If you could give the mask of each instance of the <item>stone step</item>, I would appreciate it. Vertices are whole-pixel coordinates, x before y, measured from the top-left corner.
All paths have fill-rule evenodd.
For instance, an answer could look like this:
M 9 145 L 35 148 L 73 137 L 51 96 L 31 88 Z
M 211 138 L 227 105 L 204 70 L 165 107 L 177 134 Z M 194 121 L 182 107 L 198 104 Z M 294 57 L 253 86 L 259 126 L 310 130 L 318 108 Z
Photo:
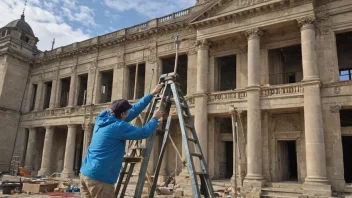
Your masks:
M 297 183 L 283 182 L 268 182 L 267 184 L 266 182 L 266 187 L 281 188 L 293 189 L 302 190 L 303 188 L 302 189 L 302 184 Z
M 278 192 L 266 191 L 262 191 L 262 193 L 261 197 L 265 197 L 280 198 L 298 198 L 303 194 L 299 194 L 284 192 Z
M 282 188 L 269 187 L 266 187 L 262 188 L 262 191 L 269 192 L 281 192 L 288 193 L 299 194 L 303 194 L 303 190 L 299 189 Z
M 302 189 L 283 188 L 269 187 L 264 187 L 266 188 L 262 188 L 262 196 L 265 197 L 285 198 L 288 197 L 298 197 L 304 194 Z

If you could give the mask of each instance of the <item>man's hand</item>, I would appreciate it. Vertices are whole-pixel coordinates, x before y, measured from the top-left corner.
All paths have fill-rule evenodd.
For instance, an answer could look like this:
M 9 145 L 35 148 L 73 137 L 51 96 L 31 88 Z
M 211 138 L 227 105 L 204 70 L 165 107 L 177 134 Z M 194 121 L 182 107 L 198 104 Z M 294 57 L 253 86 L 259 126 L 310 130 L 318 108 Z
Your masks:
M 161 117 L 162 118 L 163 115 L 161 111 L 159 110 L 161 109 L 158 109 L 154 112 L 153 117 L 154 119 L 155 117 L 158 121 Z
M 151 93 L 151 95 L 153 95 L 154 96 L 160 92 L 164 85 L 162 82 L 160 85 L 159 83 Z

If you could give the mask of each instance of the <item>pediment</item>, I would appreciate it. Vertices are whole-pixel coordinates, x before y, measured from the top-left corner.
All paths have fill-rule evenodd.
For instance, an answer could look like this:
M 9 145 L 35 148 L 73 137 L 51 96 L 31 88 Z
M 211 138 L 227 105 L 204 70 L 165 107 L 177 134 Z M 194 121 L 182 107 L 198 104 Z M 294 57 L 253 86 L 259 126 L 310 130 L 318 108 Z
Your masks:
M 208 20 L 208 19 L 212 19 L 229 15 L 254 9 L 260 7 L 285 1 L 286 0 L 218 0 L 206 7 L 192 20 L 191 19 L 191 24 L 192 24 Z

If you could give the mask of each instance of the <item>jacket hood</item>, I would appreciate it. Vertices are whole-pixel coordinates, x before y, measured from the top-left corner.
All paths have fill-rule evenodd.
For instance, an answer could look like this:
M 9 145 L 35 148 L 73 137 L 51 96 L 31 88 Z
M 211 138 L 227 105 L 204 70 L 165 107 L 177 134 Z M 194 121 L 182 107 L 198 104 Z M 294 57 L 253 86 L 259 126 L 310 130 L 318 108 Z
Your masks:
M 98 126 L 102 127 L 110 124 L 115 122 L 119 120 L 119 119 L 111 115 L 110 116 L 110 111 L 108 110 L 106 110 L 104 111 L 98 115 L 97 120 L 97 122 L 95 122 L 99 125 Z

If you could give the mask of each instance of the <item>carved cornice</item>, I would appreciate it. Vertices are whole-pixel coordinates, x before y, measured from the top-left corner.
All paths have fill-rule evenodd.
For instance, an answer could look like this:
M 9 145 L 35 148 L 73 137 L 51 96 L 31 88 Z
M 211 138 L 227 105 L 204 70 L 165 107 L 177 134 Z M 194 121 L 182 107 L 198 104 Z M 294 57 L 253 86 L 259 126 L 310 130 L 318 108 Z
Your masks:
M 262 30 L 259 28 L 255 28 L 251 29 L 247 30 L 246 29 L 245 34 L 248 40 L 257 39 L 258 39 L 264 34 Z
M 309 16 L 299 19 L 297 19 L 298 25 L 300 27 L 301 31 L 308 29 L 313 29 L 314 31 L 315 27 L 315 17 L 313 16 Z

